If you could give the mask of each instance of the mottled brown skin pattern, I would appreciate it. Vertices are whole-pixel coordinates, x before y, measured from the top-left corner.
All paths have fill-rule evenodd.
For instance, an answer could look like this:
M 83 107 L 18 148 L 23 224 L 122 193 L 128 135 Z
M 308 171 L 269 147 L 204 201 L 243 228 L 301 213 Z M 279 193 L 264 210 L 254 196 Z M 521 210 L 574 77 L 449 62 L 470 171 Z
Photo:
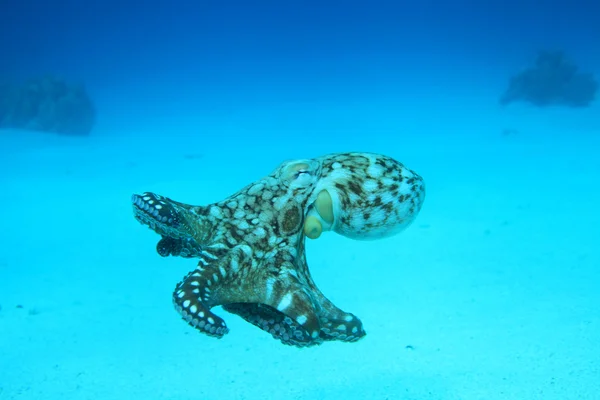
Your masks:
M 389 157 L 370 153 L 342 153 L 322 157 L 322 173 L 314 193 L 327 189 L 335 200 L 334 210 L 337 218 L 331 230 L 348 237 L 365 240 L 388 237 L 406 228 L 414 219 L 420 210 L 425 197 L 425 188 L 422 178 L 399 162 Z M 309 204 L 313 201 L 312 197 Z
M 355 341 L 366 335 L 361 322 L 357 317 L 338 308 L 323 295 L 312 280 L 306 260 L 303 223 L 319 191 L 325 189 L 332 193 L 336 218 L 331 229 L 344 235 L 357 238 L 389 236 L 400 226 L 410 223 L 420 208 L 424 192 L 421 178 L 395 161 L 385 156 L 363 153 L 342 153 L 313 159 L 284 162 L 272 173 L 221 202 L 205 206 L 191 206 L 151 193 L 132 196 L 135 218 L 162 236 L 156 250 L 163 256 L 172 255 L 199 259 L 198 267 L 178 284 L 173 294 L 175 307 L 190 325 L 211 336 L 221 337 L 228 332 L 225 322 L 210 310 L 218 305 L 266 331 L 286 344 L 298 346 L 316 345 L 326 340 Z M 381 168 L 372 167 L 378 162 L 383 163 Z

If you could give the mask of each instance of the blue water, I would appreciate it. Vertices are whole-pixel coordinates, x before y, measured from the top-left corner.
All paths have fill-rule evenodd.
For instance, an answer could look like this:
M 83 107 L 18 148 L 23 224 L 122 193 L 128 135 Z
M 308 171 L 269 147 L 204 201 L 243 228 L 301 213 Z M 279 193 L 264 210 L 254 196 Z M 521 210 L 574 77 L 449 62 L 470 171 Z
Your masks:
M 600 4 L 596 1 L 339 1 L 135 1 L 111 2 L 4 0 L 0 2 L 0 83 L 21 81 L 48 74 L 84 84 L 98 113 L 90 136 L 69 136 L 7 127 L 0 130 L 0 399 L 128 399 L 142 395 L 150 399 L 561 399 L 597 399 L 600 392 L 600 212 L 600 160 L 600 99 L 580 108 L 560 106 L 539 107 L 519 101 L 502 107 L 498 102 L 513 75 L 532 65 L 539 50 L 563 50 L 580 69 L 600 77 Z M 198 333 L 181 321 L 170 301 L 172 289 L 197 263 L 193 260 L 160 257 L 155 253 L 156 235 L 133 220 L 129 196 L 150 190 L 190 204 L 217 202 L 272 171 L 282 161 L 345 151 L 373 151 L 394 157 L 422 175 L 428 188 L 425 204 L 415 223 L 395 237 L 368 242 L 354 241 L 329 232 L 307 244 L 307 258 L 316 284 L 335 304 L 361 317 L 368 336 L 355 343 L 328 342 L 305 350 L 284 346 L 266 333 L 219 309 L 232 332 L 219 341 Z

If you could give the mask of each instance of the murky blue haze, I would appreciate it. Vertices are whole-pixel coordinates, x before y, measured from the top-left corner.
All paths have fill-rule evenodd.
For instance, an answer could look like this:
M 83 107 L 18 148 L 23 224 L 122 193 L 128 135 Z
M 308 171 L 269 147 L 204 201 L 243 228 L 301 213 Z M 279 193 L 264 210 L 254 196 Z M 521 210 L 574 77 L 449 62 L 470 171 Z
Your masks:
M 0 381 L 0 399 L 239 399 L 525 399 L 596 400 L 600 391 L 600 156 L 600 106 L 596 88 L 600 75 L 600 2 L 591 0 L 459 1 L 162 1 L 0 0 Z M 372 241 L 353 240 L 329 231 L 305 244 L 309 267 L 318 288 L 338 307 L 359 317 L 368 335 L 356 342 L 329 341 L 305 349 L 288 346 L 220 307 L 214 309 L 231 331 L 220 340 L 199 333 L 180 319 L 170 300 L 175 285 L 199 263 L 195 259 L 158 256 L 155 246 L 160 237 L 134 220 L 130 195 L 151 191 L 185 203 L 201 205 L 217 202 L 273 171 L 282 161 L 350 151 L 386 154 L 422 175 L 428 192 L 417 219 L 399 235 Z M 83 85 L 92 105 L 91 129 L 83 133 L 48 132 L 78 121 L 85 107 L 75 105 L 51 122 L 33 100 L 44 83 Z

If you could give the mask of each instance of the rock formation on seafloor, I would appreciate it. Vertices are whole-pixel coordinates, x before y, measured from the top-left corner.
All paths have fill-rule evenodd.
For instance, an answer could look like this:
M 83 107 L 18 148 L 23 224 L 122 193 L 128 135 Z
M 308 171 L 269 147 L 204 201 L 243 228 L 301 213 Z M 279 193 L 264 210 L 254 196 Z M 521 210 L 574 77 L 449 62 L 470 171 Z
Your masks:
M 505 105 L 517 101 L 527 102 L 539 107 L 554 105 L 572 107 L 587 107 L 594 101 L 598 87 L 598 83 L 593 74 L 579 71 L 578 67 L 567 59 L 564 53 L 560 51 L 543 51 L 538 54 L 535 65 L 511 77 L 508 88 L 500 98 L 500 104 Z
M 94 106 L 84 87 L 80 85 L 71 84 L 63 80 L 49 76 L 34 79 L 22 84 L 0 84 L 0 128 L 28 129 L 58 133 L 58 134 L 84 136 L 89 135 L 94 126 L 96 114 Z

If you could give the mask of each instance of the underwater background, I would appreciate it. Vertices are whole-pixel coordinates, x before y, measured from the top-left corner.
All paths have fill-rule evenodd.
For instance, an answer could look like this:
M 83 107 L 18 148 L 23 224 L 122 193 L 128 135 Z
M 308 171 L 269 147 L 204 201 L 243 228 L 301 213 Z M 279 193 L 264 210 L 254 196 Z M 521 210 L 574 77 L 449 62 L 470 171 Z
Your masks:
M 600 101 L 595 94 L 600 73 L 600 3 L 591 0 L 519 1 L 149 1 L 0 0 L 0 399 L 131 399 L 341 399 L 599 399 L 600 387 Z M 152 191 L 189 204 L 212 204 L 270 173 L 283 161 L 348 151 L 377 152 L 397 159 L 424 177 L 428 193 L 418 219 L 400 235 L 374 241 L 355 241 L 330 232 L 306 243 L 308 262 L 317 285 L 336 305 L 360 317 L 368 334 L 356 343 L 328 342 L 308 348 L 288 347 L 235 315 L 218 310 L 231 330 L 221 341 L 199 333 L 182 321 L 170 301 L 175 284 L 198 264 L 192 259 L 159 257 L 155 249 L 158 236 L 132 218 L 131 194 Z M 49 81 L 55 86 L 78 85 L 75 98 L 84 99 L 43 125 L 31 85 Z M 90 129 L 58 131 L 81 116 Z

